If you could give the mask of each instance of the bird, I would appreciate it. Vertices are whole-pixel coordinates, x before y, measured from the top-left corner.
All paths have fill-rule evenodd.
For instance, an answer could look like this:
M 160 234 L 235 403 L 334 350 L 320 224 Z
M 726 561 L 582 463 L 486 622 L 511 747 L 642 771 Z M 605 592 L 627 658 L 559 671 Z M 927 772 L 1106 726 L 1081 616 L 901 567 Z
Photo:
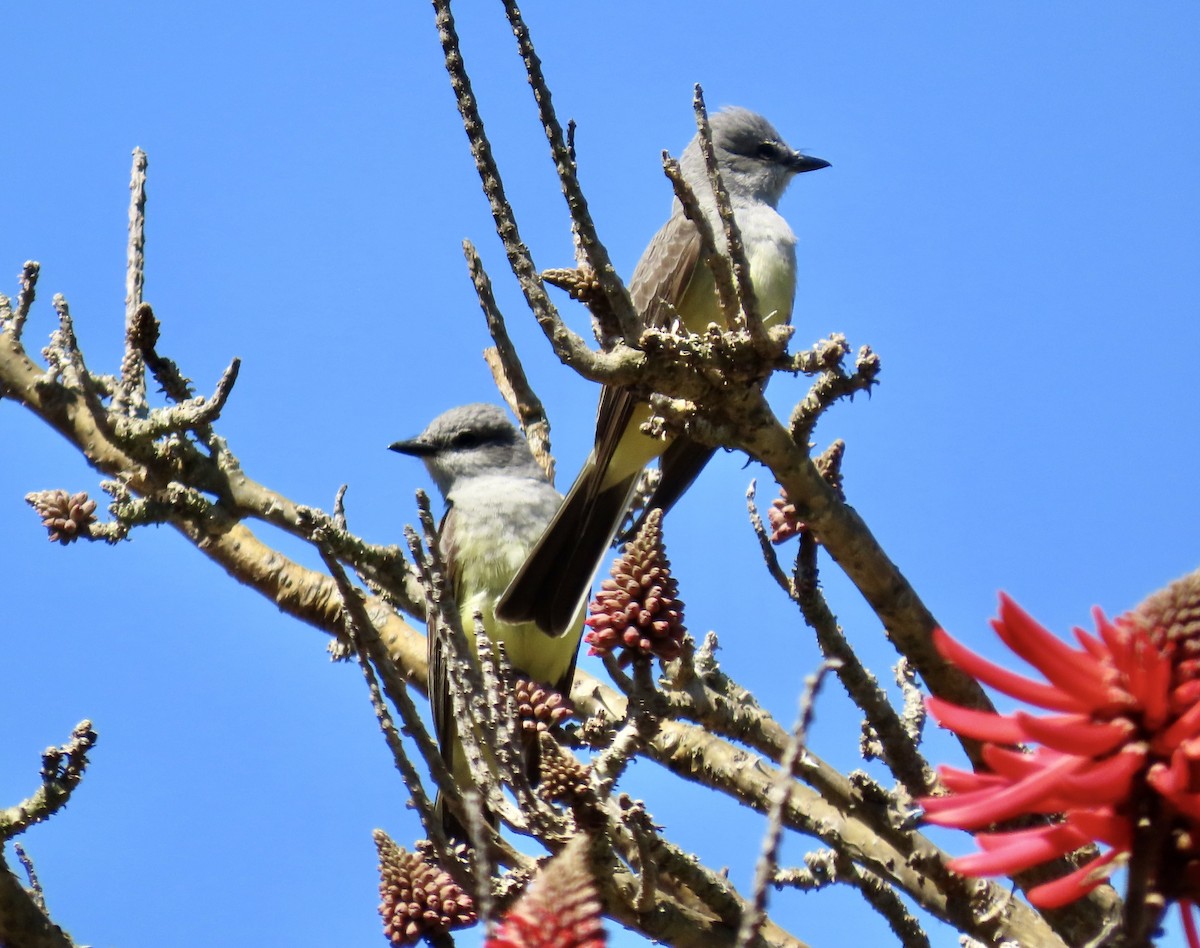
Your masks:
M 588 595 L 593 578 L 620 528 L 642 468 L 661 454 L 661 479 L 645 508 L 668 510 L 698 475 L 715 450 L 680 436 L 670 440 L 652 438 L 639 430 L 651 415 L 648 404 L 624 388 L 605 386 L 599 399 L 594 447 L 553 520 L 496 604 L 496 615 L 508 622 L 532 623 L 549 635 L 565 634 Z M 791 149 L 765 117 L 742 107 L 730 107 L 713 114 L 710 123 L 716 159 L 742 238 L 758 307 L 767 328 L 790 321 L 795 289 L 795 233 L 775 208 L 794 175 L 829 167 L 829 162 Z M 703 332 L 710 323 L 725 325 L 711 270 L 703 261 L 701 236 L 676 197 L 668 220 L 651 239 L 636 267 L 628 288 L 633 305 L 645 327 L 665 327 L 676 315 L 690 332 Z M 724 232 L 697 133 L 679 159 L 681 169 L 723 251 Z
M 584 621 L 581 610 L 563 635 L 549 636 L 531 622 L 510 623 L 496 618 L 494 606 L 563 500 L 531 453 L 527 442 L 498 405 L 475 403 L 449 409 L 432 420 L 417 437 L 392 443 L 389 450 L 422 459 L 446 506 L 439 528 L 439 546 L 463 627 L 473 647 L 474 614 L 480 613 L 488 638 L 504 645 L 509 663 L 520 674 L 569 695 Z M 471 784 L 469 768 L 455 724 L 447 677 L 448 665 L 431 617 L 428 638 L 429 690 L 435 735 L 441 754 L 460 786 Z M 457 821 L 445 808 L 440 798 L 435 807 L 448 834 L 462 840 L 468 839 Z

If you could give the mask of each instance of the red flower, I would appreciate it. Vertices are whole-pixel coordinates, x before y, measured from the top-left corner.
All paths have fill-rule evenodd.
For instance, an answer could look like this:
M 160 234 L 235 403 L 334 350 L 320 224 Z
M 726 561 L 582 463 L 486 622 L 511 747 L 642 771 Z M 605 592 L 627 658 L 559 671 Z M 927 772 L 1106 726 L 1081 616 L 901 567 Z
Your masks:
M 604 948 L 606 939 L 601 920 L 602 907 L 587 862 L 587 836 L 579 835 L 543 868 L 525 893 L 503 917 L 495 932 L 486 941 L 485 948 Z
M 1155 813 L 1169 828 L 1155 876 L 1166 897 L 1180 902 L 1190 946 L 1200 948 L 1191 906 L 1200 900 L 1200 572 L 1176 582 L 1113 622 L 1094 609 L 1097 635 L 1075 628 L 1079 649 L 1056 638 L 1002 593 L 1000 617 L 991 624 L 1004 643 L 1045 677 L 1042 682 L 1011 672 L 971 652 L 940 629 L 933 634 L 938 653 L 988 686 L 1052 713 L 1039 716 L 1020 711 L 1004 715 L 965 709 L 931 696 L 926 703 L 939 723 L 960 735 L 983 742 L 982 757 L 989 770 L 976 773 L 948 767 L 938 768 L 948 795 L 922 799 L 927 822 L 973 831 L 981 852 L 950 861 L 951 869 L 970 876 L 1012 875 L 1096 843 L 1103 851 L 1064 877 L 1032 888 L 1027 896 L 1036 907 L 1053 908 L 1072 902 L 1105 882 L 1112 871 L 1136 856 L 1134 828 L 1139 814 Z M 1033 814 L 1061 814 L 1061 821 L 1029 828 L 986 832 L 991 825 Z M 1016 748 L 1032 744 L 1032 753 Z

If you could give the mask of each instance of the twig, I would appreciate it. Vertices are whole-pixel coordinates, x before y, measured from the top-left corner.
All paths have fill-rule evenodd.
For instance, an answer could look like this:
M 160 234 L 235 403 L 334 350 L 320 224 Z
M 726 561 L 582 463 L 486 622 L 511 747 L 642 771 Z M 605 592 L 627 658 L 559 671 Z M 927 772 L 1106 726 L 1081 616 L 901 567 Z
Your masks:
M 448 844 L 439 820 L 435 820 L 433 804 L 425 792 L 420 776 L 406 753 L 398 730 L 385 703 L 367 642 L 374 632 L 374 627 L 366 613 L 361 600 L 333 553 L 322 543 L 319 533 L 313 538 L 323 562 L 335 581 L 342 605 L 345 631 L 351 642 L 367 685 L 371 703 L 394 762 L 425 828 L 436 847 L 446 848 Z M 413 708 L 411 720 L 402 702 L 393 697 L 393 703 L 400 709 L 405 721 L 406 730 L 415 735 L 424 733 L 424 741 L 417 739 L 430 769 L 435 769 L 441 760 Z M 452 784 L 448 771 L 440 775 Z
M 757 481 L 752 479 L 746 493 L 748 516 L 753 530 L 760 546 L 760 551 L 769 575 L 790 599 L 795 599 L 796 591 L 793 580 L 787 576 L 781 566 L 770 538 L 766 531 L 756 504 L 756 493 Z
M 147 154 L 139 148 L 134 148 L 131 174 L 126 281 L 126 343 L 121 368 L 121 380 L 112 402 L 112 411 L 118 415 L 137 415 L 146 410 L 145 364 L 136 337 L 136 314 L 142 302 L 145 260 L 145 219 Z
M 20 863 L 25 872 L 29 882 L 28 890 L 38 908 L 45 912 L 46 906 L 44 892 L 33 863 L 23 846 L 18 842 L 14 842 L 13 847 Z
M 88 753 L 96 743 L 97 735 L 89 721 L 85 720 L 75 726 L 69 741 L 61 747 L 50 747 L 42 754 L 41 787 L 21 803 L 0 811 L 0 841 L 11 839 L 36 823 L 44 821 L 66 805 L 82 778 L 88 763 Z
M 768 827 L 764 839 L 762 851 L 757 865 L 750 904 L 743 915 L 735 948 L 747 948 L 758 934 L 764 918 L 767 899 L 767 888 L 776 872 L 779 846 L 782 836 L 783 816 L 793 784 L 792 772 L 807 744 L 807 733 L 813 717 L 816 696 L 827 672 L 837 668 L 836 660 L 826 659 L 816 673 L 806 678 L 800 702 L 799 714 L 788 747 L 769 795 Z
M 813 891 L 838 883 L 848 884 L 859 890 L 869 904 L 882 916 L 899 939 L 903 948 L 929 948 L 930 942 L 918 919 L 912 915 L 891 886 L 874 874 L 857 865 L 845 855 L 830 849 L 805 855 L 805 869 L 779 870 L 771 882 L 778 887 L 791 886 L 802 890 Z
M 564 141 L 562 130 L 554 111 L 551 96 L 527 27 L 514 0 L 504 0 L 505 11 L 518 43 L 518 50 L 523 60 L 567 203 L 578 241 L 588 265 L 596 275 L 607 304 L 626 343 L 635 345 L 640 334 L 641 324 L 625 286 L 616 273 L 606 249 L 599 239 L 576 175 L 573 152 Z
M 823 656 L 836 663 L 837 675 L 851 698 L 863 711 L 871 728 L 879 738 L 883 759 L 913 797 L 931 792 L 935 777 L 873 674 L 864 667 L 843 633 L 820 588 L 817 578 L 817 541 L 812 532 L 806 529 L 801 535 L 795 575 L 796 602 L 806 622 L 814 631 Z
M 464 240 L 463 247 L 473 285 L 495 346 L 496 361 L 485 355 L 506 401 L 519 419 L 532 451 L 552 483 L 554 478 L 554 462 L 550 445 L 550 429 L 544 406 L 530 384 L 507 330 L 504 319 L 495 300 L 491 283 L 476 249 L 470 240 Z
M 611 743 L 592 761 L 592 784 L 601 800 L 609 796 L 616 782 L 637 753 L 644 748 L 659 730 L 663 708 L 651 676 L 651 658 L 636 658 L 633 663 L 633 679 L 622 677 L 628 684 L 627 718 L 614 736 Z
M 683 175 L 680 163 L 664 151 L 662 157 L 664 172 L 671 182 L 686 216 L 694 225 L 700 235 L 703 261 L 713 275 L 718 301 L 727 324 L 734 327 L 739 318 L 740 306 L 730 258 L 718 249 L 712 228 L 691 186 Z
M 536 319 L 562 361 L 574 367 L 592 362 L 592 354 L 585 341 L 566 326 L 546 293 L 537 268 L 521 239 L 514 215 L 505 195 L 502 180 L 488 141 L 462 57 L 449 0 L 434 0 L 436 23 L 445 58 L 445 63 L 477 169 L 512 270 Z
M 232 391 L 240 370 L 240 359 L 235 358 L 222 374 L 210 398 L 197 397 L 168 407 L 151 410 L 146 417 L 127 417 L 114 413 L 114 432 L 119 438 L 128 441 L 152 442 L 169 433 L 188 431 L 202 432 L 219 418 Z
M 751 277 L 749 264 L 727 190 L 721 177 L 701 85 L 697 83 L 694 87 L 693 103 L 699 134 L 699 142 L 709 177 L 718 213 L 723 225 L 727 252 L 736 285 L 739 305 L 737 314 L 729 323 L 731 329 L 747 331 L 756 345 L 766 342 L 766 335 Z
M 8 328 L 14 339 L 19 341 L 32 304 L 36 296 L 36 288 L 41 265 L 35 261 L 26 261 L 18 278 L 19 282 L 19 289 L 16 308 L 12 312 Z

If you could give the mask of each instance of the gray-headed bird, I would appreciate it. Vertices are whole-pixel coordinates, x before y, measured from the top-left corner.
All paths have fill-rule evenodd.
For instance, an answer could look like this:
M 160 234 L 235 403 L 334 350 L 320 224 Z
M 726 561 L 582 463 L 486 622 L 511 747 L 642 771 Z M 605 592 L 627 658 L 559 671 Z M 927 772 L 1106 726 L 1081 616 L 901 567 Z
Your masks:
M 647 463 L 662 454 L 660 483 L 646 507 L 668 509 L 687 489 L 714 451 L 680 436 L 670 441 L 652 438 L 638 430 L 650 418 L 649 406 L 625 389 L 604 387 L 599 401 L 594 448 L 554 519 L 496 606 L 496 614 L 507 621 L 532 623 L 551 636 L 569 632 L 628 507 L 640 472 Z M 767 327 L 790 321 L 795 289 L 795 234 L 775 207 L 795 174 L 827 167 L 829 162 L 799 153 L 787 145 L 766 118 L 742 108 L 729 108 L 713 115 L 710 122 L 717 162 L 743 241 L 759 311 Z M 676 199 L 670 217 L 645 249 L 628 287 L 633 303 L 645 326 L 664 327 L 673 312 L 691 332 L 702 333 L 710 323 L 725 325 L 710 269 L 703 262 L 700 234 Z M 685 149 L 680 162 L 683 175 L 695 193 L 722 251 L 725 247 L 724 233 L 697 135 Z
M 467 639 L 473 643 L 474 615 L 479 612 L 490 640 L 503 643 L 511 666 L 524 676 L 550 685 L 565 696 L 570 691 L 582 629 L 581 608 L 562 635 L 549 636 L 531 622 L 507 623 L 496 618 L 495 604 L 557 510 L 562 499 L 532 455 L 526 442 L 499 406 L 479 403 L 453 408 L 438 416 L 415 438 L 390 444 L 391 450 L 421 458 L 447 505 L 439 533 L 439 544 Z M 447 764 L 460 784 L 469 780 L 468 768 L 454 721 L 444 657 L 431 627 L 429 638 L 429 692 L 437 741 Z M 442 817 L 451 834 L 465 838 L 447 813 Z

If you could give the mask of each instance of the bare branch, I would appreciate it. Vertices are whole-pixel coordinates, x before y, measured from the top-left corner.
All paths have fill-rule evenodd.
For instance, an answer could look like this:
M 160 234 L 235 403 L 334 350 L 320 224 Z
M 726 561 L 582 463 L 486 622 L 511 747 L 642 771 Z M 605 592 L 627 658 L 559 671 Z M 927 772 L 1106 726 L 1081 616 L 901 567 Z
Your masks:
M 17 303 L 15 310 L 8 310 L 9 316 L 7 320 L 0 320 L 0 329 L 11 333 L 14 340 L 19 342 L 31 307 L 36 295 L 36 288 L 41 265 L 35 261 L 26 261 L 18 278 L 19 288 Z M 2 325 L 6 321 L 8 326 Z
M 513 0 L 504 0 L 505 10 L 518 44 L 518 50 L 524 63 L 570 213 L 576 238 L 590 269 L 595 273 L 607 305 L 626 344 L 634 345 L 640 334 L 641 322 L 623 283 L 617 275 L 605 248 L 598 236 L 577 178 L 573 150 L 567 145 L 553 108 L 550 91 L 545 82 L 540 61 L 533 46 L 527 26 Z
M 147 154 L 139 148 L 134 148 L 131 172 L 126 282 L 126 342 L 121 368 L 119 387 L 113 398 L 113 412 L 118 415 L 137 415 L 146 410 L 145 366 L 141 350 L 136 341 L 136 315 L 143 298 L 145 255 L 145 219 Z
M 836 660 L 826 659 L 821 668 L 805 680 L 798 717 L 779 771 L 770 793 L 770 808 L 768 814 L 768 827 L 764 838 L 762 851 L 756 869 L 751 902 L 743 916 L 738 934 L 737 948 L 747 948 L 760 930 L 767 901 L 767 887 L 774 875 L 778 864 L 778 851 L 782 836 L 782 824 L 783 814 L 793 783 L 791 775 L 807 743 L 807 733 L 813 717 L 816 696 L 826 673 L 836 667 Z
M 464 240 L 463 247 L 470 275 L 496 348 L 484 352 L 495 380 L 506 401 L 519 420 L 530 447 L 552 483 L 554 479 L 554 462 L 550 445 L 550 426 L 543 404 L 534 391 L 525 373 L 515 347 L 509 337 L 504 319 L 495 300 L 490 280 L 474 245 L 468 240 Z M 495 352 L 495 358 L 490 357 L 489 352 Z
M 731 329 L 747 331 L 757 346 L 765 345 L 767 338 L 751 277 L 749 264 L 729 196 L 720 173 L 701 85 L 697 83 L 694 87 L 693 106 L 696 117 L 700 148 L 704 158 L 717 208 L 724 230 L 726 250 L 737 289 L 738 309 L 736 316 L 728 322 Z
M 0 841 L 11 839 L 36 823 L 44 821 L 66 805 L 82 778 L 88 763 L 87 754 L 95 744 L 97 736 L 89 721 L 81 721 L 73 730 L 70 742 L 60 747 L 50 747 L 43 753 L 41 774 L 42 786 L 25 800 L 0 812 Z

